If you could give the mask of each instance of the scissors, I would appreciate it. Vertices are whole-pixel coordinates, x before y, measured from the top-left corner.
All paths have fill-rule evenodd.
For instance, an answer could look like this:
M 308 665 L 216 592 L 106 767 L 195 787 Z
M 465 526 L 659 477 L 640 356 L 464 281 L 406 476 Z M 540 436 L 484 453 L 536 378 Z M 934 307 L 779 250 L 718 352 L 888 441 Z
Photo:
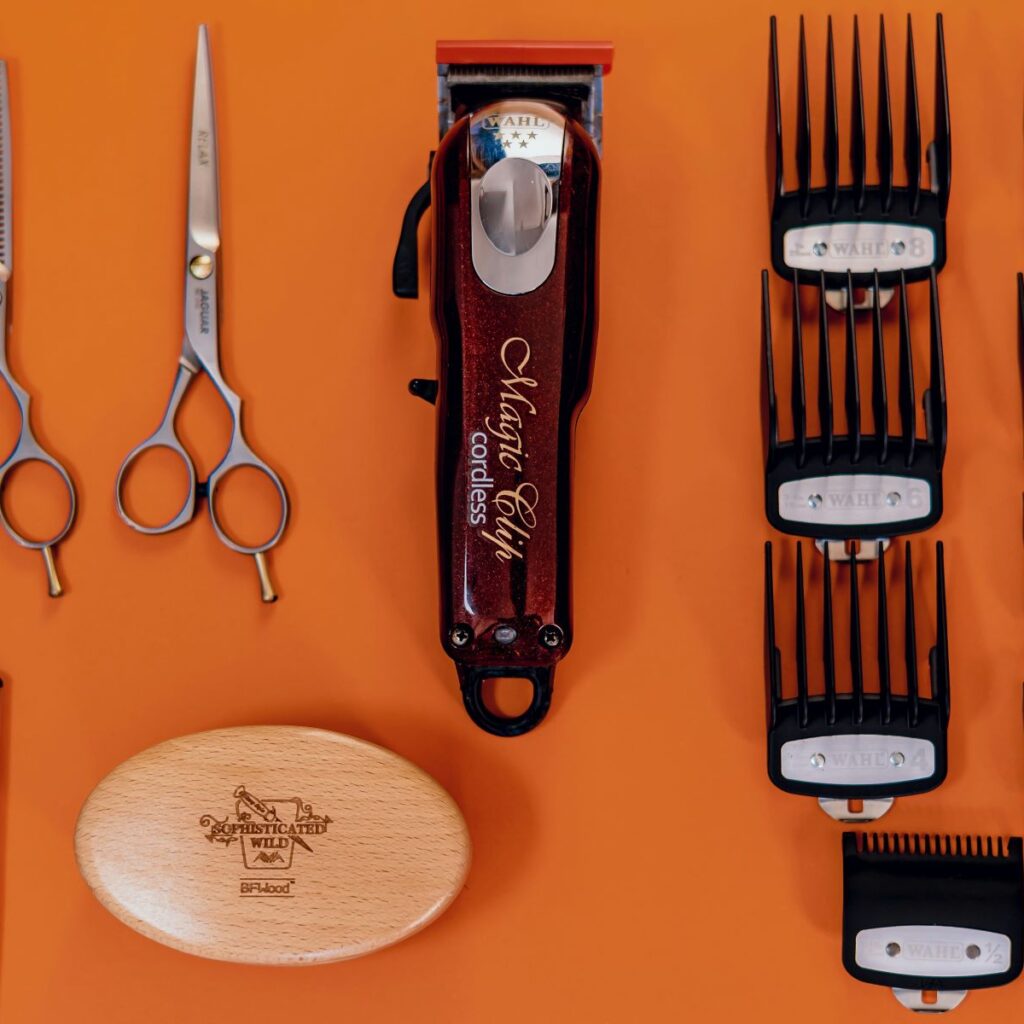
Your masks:
M 254 453 L 242 433 L 242 400 L 227 384 L 220 368 L 218 349 L 218 253 L 220 248 L 218 170 L 214 99 L 207 30 L 204 24 L 199 28 L 195 74 L 190 151 L 190 168 L 184 282 L 184 338 L 176 376 L 163 416 L 154 433 L 131 451 L 120 466 L 115 489 L 117 509 L 122 519 L 135 530 L 147 534 L 167 534 L 193 520 L 198 500 L 206 497 L 212 525 L 220 541 L 233 551 L 254 556 L 264 603 L 276 601 L 265 553 L 279 542 L 287 523 L 288 495 L 277 473 Z M 198 482 L 194 464 L 174 429 L 178 408 L 191 382 L 200 371 L 208 374 L 232 415 L 231 439 L 226 452 L 205 483 Z M 188 492 L 179 513 L 162 525 L 148 526 L 135 520 L 125 507 L 123 494 L 127 471 L 142 454 L 156 448 L 168 448 L 181 458 L 188 472 Z M 215 497 L 219 485 L 229 473 L 244 466 L 263 472 L 274 484 L 280 503 L 280 519 L 270 539 L 259 545 L 242 545 L 229 535 L 218 518 Z
M 15 399 L 20 414 L 20 429 L 14 448 L 0 466 L 0 521 L 9 535 L 23 547 L 41 551 L 44 560 L 50 597 L 60 597 L 64 591 L 56 569 L 54 549 L 70 530 L 76 516 L 76 492 L 69 474 L 63 465 L 42 448 L 32 432 L 29 394 L 15 379 L 8 364 L 6 340 L 10 314 L 9 294 L 12 269 L 11 149 L 8 78 L 6 62 L 0 61 L 0 210 L 0 325 L 0 374 Z M 9 519 L 2 498 L 12 470 L 28 462 L 39 462 L 55 470 L 66 488 L 69 498 L 69 511 L 64 525 L 52 536 L 44 540 L 33 540 L 19 533 Z

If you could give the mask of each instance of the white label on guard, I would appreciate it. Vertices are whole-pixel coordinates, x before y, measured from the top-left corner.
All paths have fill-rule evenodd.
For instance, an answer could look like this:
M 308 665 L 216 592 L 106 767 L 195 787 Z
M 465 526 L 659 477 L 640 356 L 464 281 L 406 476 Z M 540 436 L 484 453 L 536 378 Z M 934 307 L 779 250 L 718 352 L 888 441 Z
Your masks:
M 872 734 L 837 734 L 789 741 L 782 745 L 780 770 L 783 778 L 798 782 L 828 785 L 870 786 L 900 783 L 927 779 L 935 775 L 935 751 L 933 742 L 917 738 Z
M 932 506 L 930 487 L 919 478 L 873 474 L 843 474 L 834 476 L 812 477 L 780 484 L 778 491 L 779 515 L 790 522 L 841 526 L 884 525 L 914 520 L 929 515 Z
M 855 961 L 861 968 L 885 973 L 945 978 L 986 976 L 1003 973 L 1009 969 L 1011 957 L 1011 941 L 1006 935 L 985 930 L 939 925 L 904 925 L 860 930 L 855 937 Z
M 847 222 L 789 229 L 783 236 L 783 252 L 786 265 L 794 269 L 835 273 L 851 270 L 855 273 L 896 271 L 930 267 L 935 261 L 935 237 L 932 229 L 895 223 L 869 222 Z

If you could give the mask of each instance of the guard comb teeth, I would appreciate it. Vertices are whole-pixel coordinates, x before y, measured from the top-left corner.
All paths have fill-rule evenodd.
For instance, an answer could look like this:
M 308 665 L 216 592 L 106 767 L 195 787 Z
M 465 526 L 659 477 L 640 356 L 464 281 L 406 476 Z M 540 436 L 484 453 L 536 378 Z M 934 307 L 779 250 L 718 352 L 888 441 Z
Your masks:
M 928 181 L 923 185 L 922 138 L 913 27 L 908 15 L 906 31 L 901 184 L 894 173 L 895 151 L 887 33 L 884 18 L 879 21 L 875 180 L 867 180 L 867 122 L 864 103 L 861 33 L 857 17 L 853 21 L 849 134 L 850 180 L 841 181 L 842 124 L 837 103 L 836 46 L 831 16 L 827 22 L 822 156 L 824 164 L 824 185 L 814 187 L 816 146 L 812 124 L 813 92 L 809 78 L 805 21 L 800 19 L 797 68 L 795 162 L 796 190 L 787 191 L 785 168 L 788 154 L 784 139 L 777 21 L 770 21 L 768 148 L 768 175 L 771 204 L 772 265 L 779 275 L 789 280 L 795 270 L 801 283 L 811 283 L 824 272 L 830 302 L 838 309 L 849 286 L 848 274 L 857 290 L 880 286 L 884 305 L 902 270 L 908 283 L 927 279 L 930 270 L 941 270 L 946 258 L 945 225 L 951 181 L 951 152 L 947 72 L 942 15 L 936 16 L 934 129 L 927 151 Z

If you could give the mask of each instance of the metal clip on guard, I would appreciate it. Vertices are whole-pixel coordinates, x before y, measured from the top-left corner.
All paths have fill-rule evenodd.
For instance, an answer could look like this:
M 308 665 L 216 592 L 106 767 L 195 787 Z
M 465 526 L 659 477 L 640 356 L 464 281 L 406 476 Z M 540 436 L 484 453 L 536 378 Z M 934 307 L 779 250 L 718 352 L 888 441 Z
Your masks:
M 433 160 L 430 186 L 419 189 L 406 214 L 394 266 L 394 292 L 401 297 L 417 296 L 416 224 L 429 203 L 433 203 L 433 320 L 439 343 L 438 380 L 413 380 L 410 391 L 437 405 L 437 507 L 441 572 L 441 641 L 457 666 L 465 708 L 479 727 L 499 736 L 515 736 L 534 728 L 549 709 L 554 668 L 572 643 L 570 579 L 570 482 L 575 422 L 590 390 L 596 320 L 597 228 L 602 76 L 611 69 L 611 44 L 438 43 L 440 144 Z M 487 678 L 527 678 L 533 687 L 529 708 L 509 718 L 488 706 L 483 689 Z
M 785 190 L 780 86 L 776 20 L 770 22 L 770 89 L 768 119 L 768 181 L 771 205 L 771 247 L 773 268 L 785 279 L 797 274 L 801 283 L 817 283 L 819 273 L 824 273 L 829 305 L 840 310 L 853 300 L 859 308 L 870 308 L 881 285 L 878 304 L 885 307 L 901 274 L 906 282 L 926 280 L 931 270 L 940 271 L 946 260 L 945 223 L 950 191 L 951 149 L 947 75 L 942 16 L 936 15 L 934 137 L 927 149 L 929 189 L 921 189 L 922 145 L 912 26 L 908 15 L 905 79 L 904 161 L 907 185 L 894 185 L 893 166 L 894 145 L 884 18 L 879 22 L 878 104 L 876 145 L 878 182 L 866 182 L 866 132 L 859 27 L 855 17 L 852 64 L 852 101 L 849 148 L 852 180 L 848 185 L 839 183 L 840 147 L 832 21 L 829 17 L 826 62 L 824 156 L 826 186 L 812 189 L 812 144 L 805 33 L 801 17 L 798 74 L 796 159 L 798 184 L 796 193 Z M 858 303 L 848 290 L 847 273 L 852 273 L 852 285 L 868 294 Z
M 1024 856 L 1021 838 L 859 833 L 843 834 L 843 962 L 847 972 L 862 982 L 890 986 L 901 1005 L 918 1012 L 937 1013 L 952 1009 L 962 1001 L 969 990 L 1005 985 L 1019 976 L 1024 966 Z

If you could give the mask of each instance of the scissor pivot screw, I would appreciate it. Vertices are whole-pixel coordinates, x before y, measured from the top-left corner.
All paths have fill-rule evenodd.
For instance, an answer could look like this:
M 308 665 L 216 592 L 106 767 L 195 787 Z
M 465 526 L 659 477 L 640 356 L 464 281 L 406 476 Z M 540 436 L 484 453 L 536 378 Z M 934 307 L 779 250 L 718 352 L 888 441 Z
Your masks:
M 463 647 L 470 643 L 473 635 L 471 630 L 467 626 L 459 624 L 452 627 L 449 634 L 449 639 L 453 646 L 458 647 Z
M 189 270 L 192 276 L 197 279 L 202 280 L 209 278 L 213 271 L 213 262 L 212 257 L 207 254 L 201 254 L 196 256 L 190 261 Z
M 550 648 L 556 648 L 562 645 L 563 639 L 563 634 L 560 628 L 554 625 L 547 625 L 542 628 L 539 635 L 540 640 L 543 645 Z

